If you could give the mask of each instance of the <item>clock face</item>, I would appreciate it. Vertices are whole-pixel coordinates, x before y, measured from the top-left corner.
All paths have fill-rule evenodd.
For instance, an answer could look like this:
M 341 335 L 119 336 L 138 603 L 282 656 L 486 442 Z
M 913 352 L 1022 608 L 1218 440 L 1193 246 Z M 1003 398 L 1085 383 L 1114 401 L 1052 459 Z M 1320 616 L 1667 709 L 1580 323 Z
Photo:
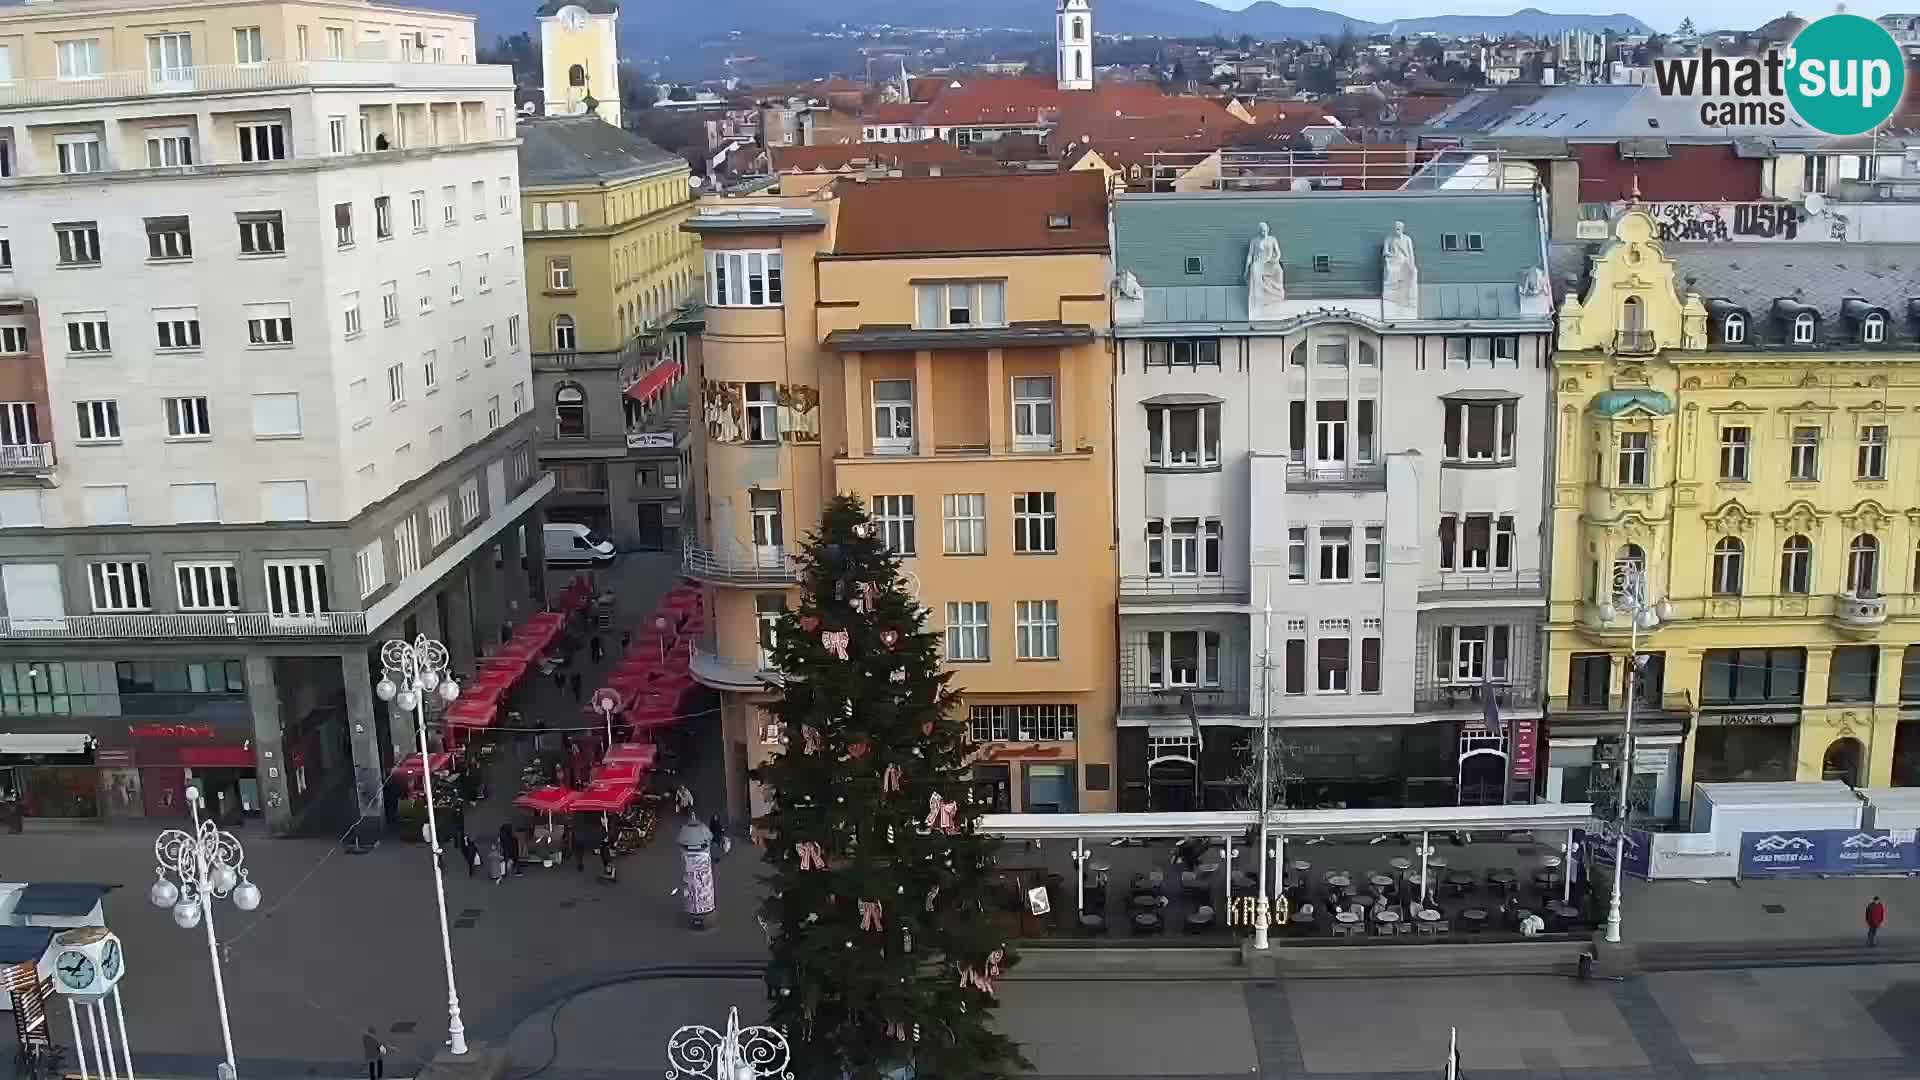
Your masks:
M 78 991 L 85 990 L 92 986 L 97 976 L 93 961 L 83 953 L 75 951 L 69 951 L 61 954 L 56 960 L 56 971 L 62 983 L 70 989 Z
M 100 970 L 103 977 L 109 981 L 116 979 L 120 973 L 122 964 L 122 957 L 120 945 L 117 939 L 112 939 L 107 942 L 102 955 Z

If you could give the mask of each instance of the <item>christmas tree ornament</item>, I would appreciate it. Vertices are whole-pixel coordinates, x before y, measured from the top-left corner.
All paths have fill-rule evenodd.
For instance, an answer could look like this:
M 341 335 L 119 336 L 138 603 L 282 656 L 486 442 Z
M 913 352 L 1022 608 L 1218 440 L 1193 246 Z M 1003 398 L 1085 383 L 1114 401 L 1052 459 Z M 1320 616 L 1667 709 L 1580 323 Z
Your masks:
M 888 845 L 895 843 L 895 829 L 893 825 L 889 824 L 886 831 Z M 901 890 L 904 891 L 904 885 Z
M 803 752 L 809 755 L 819 754 L 823 748 L 823 738 L 821 733 L 818 729 L 811 726 L 802 726 Z
M 873 581 L 861 581 L 860 586 L 860 594 L 864 610 L 871 611 L 876 607 L 880 591 L 879 586 Z
M 903 927 L 902 932 L 902 946 L 905 953 L 911 954 L 913 950 L 913 937 L 910 927 Z
M 907 672 L 902 668 L 897 668 L 890 672 L 889 677 L 890 681 L 896 684 L 904 684 L 907 680 Z
M 936 885 L 929 888 L 925 898 L 925 910 L 928 912 L 934 912 L 937 898 L 941 890 L 940 886 Z
M 900 633 L 896 630 L 892 628 L 887 628 L 881 632 L 880 637 L 882 642 L 887 648 L 891 649 L 900 641 Z
M 870 538 L 872 534 L 873 526 L 867 522 L 857 522 L 852 528 L 854 535 L 860 538 L 865 539 Z
M 822 847 L 818 842 L 810 841 L 795 845 L 795 853 L 799 857 L 801 870 L 826 870 L 827 866 Z
M 890 764 L 883 771 L 882 777 L 883 783 L 883 793 L 898 793 L 902 790 L 903 772 L 899 766 Z
M 837 659 L 843 661 L 849 659 L 848 648 L 851 639 L 848 631 L 842 630 L 826 631 L 821 634 L 821 644 Z
M 954 801 L 942 799 L 938 793 L 934 793 L 929 796 L 929 811 L 925 821 L 927 827 L 948 834 L 953 834 L 957 832 L 955 817 L 958 807 Z
M 913 1041 L 918 1043 L 921 1039 L 921 1027 L 918 1023 L 912 1024 L 911 1032 Z
M 860 900 L 859 905 L 861 921 L 861 930 L 868 932 L 881 932 L 883 928 L 883 910 L 879 901 L 867 900 Z
M 866 757 L 870 749 L 868 744 L 862 740 L 848 744 L 848 753 L 853 760 L 861 760 Z

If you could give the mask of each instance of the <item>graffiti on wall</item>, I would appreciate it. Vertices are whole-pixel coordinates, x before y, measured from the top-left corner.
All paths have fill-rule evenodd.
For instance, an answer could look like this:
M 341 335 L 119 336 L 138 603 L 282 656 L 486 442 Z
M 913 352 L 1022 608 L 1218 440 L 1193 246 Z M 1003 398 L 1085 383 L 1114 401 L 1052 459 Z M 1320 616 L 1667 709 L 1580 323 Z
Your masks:
M 746 420 L 746 383 L 704 380 L 701 392 L 704 420 L 710 441 L 722 443 L 749 442 Z M 817 444 L 820 440 L 820 395 L 816 388 L 802 384 L 779 384 L 776 389 L 779 433 L 781 441 L 798 444 Z
M 1658 228 L 1658 238 L 1664 242 L 1730 242 L 1827 240 L 1826 230 L 1808 226 L 1808 216 L 1800 207 L 1783 203 L 1703 203 L 1671 202 L 1652 204 L 1648 209 Z

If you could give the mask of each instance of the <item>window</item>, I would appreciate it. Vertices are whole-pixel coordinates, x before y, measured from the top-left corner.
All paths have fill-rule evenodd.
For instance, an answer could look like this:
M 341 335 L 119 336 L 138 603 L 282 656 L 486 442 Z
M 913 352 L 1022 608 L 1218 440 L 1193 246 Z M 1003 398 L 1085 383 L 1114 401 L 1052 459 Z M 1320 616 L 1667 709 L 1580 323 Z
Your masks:
M 783 259 L 780 251 L 718 251 L 707 253 L 707 284 L 708 304 L 715 306 L 780 306 L 783 301 Z
M 403 363 L 394 363 L 387 368 L 387 380 L 389 388 L 389 397 L 390 405 L 400 405 L 406 401 L 406 391 L 405 368 Z
M 1804 692 L 1805 652 L 1799 648 L 1756 649 L 1709 649 L 1704 653 L 1702 667 L 1701 700 L 1706 705 L 1799 703 Z
M 0 325 L 0 355 L 21 355 L 27 352 L 28 335 L 27 327 L 12 325 Z
M 1819 477 L 1820 429 L 1815 426 L 1796 426 L 1792 433 L 1790 468 L 1790 480 L 1804 482 L 1817 481 Z
M 1347 403 L 1343 401 L 1317 401 L 1315 405 L 1315 460 L 1324 463 L 1344 463 L 1347 459 Z
M 1077 706 L 1070 704 L 1059 705 L 1044 704 L 1040 705 L 976 705 L 969 708 L 969 738 L 976 743 L 1018 739 L 1022 741 L 1072 741 L 1077 724 Z
M 521 316 L 517 314 L 510 314 L 507 319 L 509 348 L 517 353 L 521 344 Z
M 100 42 L 98 38 L 86 38 L 55 42 L 57 77 L 61 79 L 99 78 L 104 72 Z
M 157 349 L 164 351 L 188 351 L 200 349 L 201 343 L 200 325 L 196 308 L 161 308 L 155 310 Z
M 151 609 L 147 563 L 135 561 L 112 561 L 87 564 L 91 607 L 97 613 L 143 611 Z
M 89 485 L 83 488 L 83 499 L 86 523 L 90 525 L 113 525 L 130 523 L 129 488 L 123 484 L 108 484 L 104 485 Z
M 1847 588 L 1849 593 L 1856 597 L 1869 597 L 1877 594 L 1879 545 L 1876 537 L 1870 534 L 1861 534 L 1853 539 L 1849 547 L 1847 578 Z
M 1785 594 L 1806 595 L 1811 591 L 1812 560 L 1813 550 L 1810 540 L 1802 535 L 1794 535 L 1785 541 L 1782 548 L 1780 584 L 1780 591 Z
M 352 206 L 351 202 L 334 203 L 333 215 L 337 246 L 345 248 L 352 246 L 354 242 Z
M 111 400 L 76 401 L 79 434 L 78 442 L 114 442 L 121 438 L 117 401 Z
M 462 291 L 463 281 L 462 266 L 460 262 L 456 261 L 448 264 L 447 268 L 448 278 L 449 299 L 450 303 L 459 303 L 463 300 Z
M 1221 572 L 1220 557 L 1221 529 L 1218 519 L 1190 519 L 1170 521 L 1149 521 L 1146 526 L 1149 574 L 1155 577 L 1217 575 Z
M 183 611 L 232 611 L 241 608 L 238 567 L 232 562 L 181 562 L 174 565 L 179 609 Z
M 256 346 L 284 346 L 293 344 L 292 322 L 289 304 L 279 303 L 246 305 L 248 337 L 250 344 Z
M 457 188 L 453 185 L 444 185 L 441 189 L 443 216 L 443 224 L 450 225 L 458 225 Z
M 772 671 L 777 669 L 776 656 L 780 623 L 785 611 L 785 598 L 779 594 L 763 594 L 755 596 L 755 610 L 759 658 L 758 665 L 761 671 Z
M 345 29 L 338 27 L 325 27 L 324 31 L 326 39 L 326 58 L 331 59 L 345 59 L 347 50 Z
M 346 117 L 342 115 L 328 117 L 328 141 L 330 154 L 343 154 L 347 152 L 347 126 Z
M 1381 675 L 1381 654 L 1382 638 L 1370 636 L 1361 639 L 1360 663 L 1360 693 L 1378 693 L 1382 692 Z
M 396 569 L 399 581 L 407 577 L 418 572 L 422 565 L 418 536 L 417 519 L 410 515 L 396 525 L 392 534 L 394 540 Z
M 236 215 L 240 236 L 240 246 L 242 254 L 253 255 L 280 254 L 285 252 L 283 221 L 281 211 L 265 211 L 261 212 L 245 212 Z
M 487 423 L 489 431 L 496 430 L 500 425 L 502 418 L 500 395 L 491 395 L 488 399 Z
M 234 30 L 236 63 L 241 64 L 258 64 L 265 61 L 266 55 L 261 28 L 257 27 L 241 27 Z
M 1736 537 L 1725 537 L 1716 544 L 1713 552 L 1712 575 L 1712 594 L 1722 596 L 1736 596 L 1741 594 L 1744 574 L 1744 543 Z
M 1146 410 L 1149 433 L 1149 466 L 1163 468 L 1203 468 L 1217 466 L 1219 462 L 1220 411 L 1218 405 L 1184 406 L 1149 406 Z
M 1200 367 L 1220 368 L 1219 339 L 1202 339 L 1181 339 L 1145 342 L 1144 370 L 1183 368 L 1196 371 Z
M 240 160 L 244 162 L 276 161 L 287 159 L 287 143 L 284 126 L 278 122 L 236 124 Z
M 547 231 L 559 231 L 579 227 L 579 208 L 577 202 L 547 202 L 541 204 L 542 218 L 542 230 Z
M 555 394 L 556 436 L 560 438 L 587 438 L 587 415 L 584 391 L 576 384 L 568 383 L 558 387 Z
M 148 168 L 166 168 L 194 165 L 193 140 L 191 130 L 179 128 L 151 128 L 145 133 L 146 163 Z
M 1737 313 L 1730 313 L 1725 318 L 1722 325 L 1722 339 L 1724 344 L 1744 344 L 1746 329 L 1746 317 Z
M 574 288 L 573 270 L 571 257 L 557 257 L 547 259 L 548 283 L 549 292 L 571 292 Z
M 267 393 L 253 395 L 253 432 L 256 437 L 267 438 L 299 437 L 302 432 L 302 423 L 299 394 L 295 393 Z
M 4 230 L 0 230 L 0 271 L 11 272 L 13 265 L 10 238 L 6 236 Z M 0 178 L 9 174 L 4 167 L 6 150 L 4 142 L 0 142 Z
M 461 484 L 459 491 L 462 524 L 468 524 L 478 519 L 481 512 L 480 495 L 477 479 L 469 479 Z
M 1877 313 L 1871 313 L 1862 321 L 1861 330 L 1861 339 L 1863 343 L 1872 344 L 1884 343 L 1886 335 L 1886 319 L 1884 315 Z
M 944 553 L 950 555 L 980 555 L 986 553 L 986 498 L 984 494 L 950 494 L 943 496 Z
M 1817 321 L 1812 314 L 1804 312 L 1795 316 L 1792 326 L 1792 343 L 1799 344 L 1809 344 L 1814 343 Z
M 393 235 L 393 228 L 391 202 L 391 196 L 377 196 L 374 200 L 376 239 L 390 239 Z
M 1750 479 L 1749 470 L 1749 460 L 1751 429 L 1744 426 L 1722 428 L 1720 435 L 1720 480 L 1744 482 Z
M 1053 395 L 1053 379 L 1049 377 L 1015 377 L 1013 381 L 1013 413 L 1015 450 L 1052 450 L 1055 445 L 1055 407 Z
M 1317 690 L 1322 693 L 1347 693 L 1349 688 L 1350 640 L 1343 637 L 1321 637 L 1315 642 L 1316 648 Z
M 270 521 L 309 521 L 309 503 L 307 486 L 304 480 L 264 481 L 261 486 L 263 501 L 263 516 Z
M 1013 495 L 1014 537 L 1014 550 L 1023 553 L 1054 553 L 1057 549 L 1057 524 L 1055 510 L 1056 492 L 1032 491 Z
M 58 172 L 69 175 L 85 174 L 103 171 L 104 167 L 102 144 L 99 136 L 88 134 L 55 136 Z
M 345 338 L 351 339 L 359 336 L 363 331 L 362 314 L 359 302 L 359 293 L 355 291 L 344 294 L 342 300 L 343 330 Z
M 437 376 L 437 350 L 427 350 L 421 355 L 422 374 L 422 385 L 426 393 L 431 394 L 437 390 L 439 383 Z M 456 341 L 456 348 L 460 342 Z
M 1307 529 L 1303 527 L 1293 527 L 1288 529 L 1288 581 L 1304 582 L 1307 577 Z
M 1188 630 L 1152 631 L 1147 635 L 1149 688 L 1154 689 L 1168 689 L 1185 687 L 1218 686 L 1220 677 L 1220 636 L 1217 632 Z
M 1888 441 L 1888 428 L 1884 425 L 1863 425 L 1860 429 L 1857 459 L 1857 478 L 1863 480 L 1886 480 L 1886 456 Z
M 1318 582 L 1343 582 L 1351 580 L 1351 553 L 1352 531 L 1350 527 L 1338 527 L 1320 526 L 1319 531 L 1318 564 Z
M 75 313 L 67 316 L 68 352 L 76 354 L 103 354 L 111 351 L 111 341 L 109 325 L 104 313 Z
M 515 382 L 512 386 L 510 392 L 510 415 L 517 416 L 526 411 L 525 386 L 524 382 Z
M 510 213 L 512 208 L 512 177 L 503 176 L 499 178 L 497 193 L 498 211 L 503 214 Z M 505 138 L 509 135 L 505 129 L 505 120 L 504 111 L 496 109 L 496 137 Z
M 777 384 L 770 382 L 753 382 L 745 384 L 745 400 L 746 442 L 778 442 L 779 436 Z
M 1617 460 L 1617 485 L 1622 486 L 1643 487 L 1649 484 L 1650 434 L 1643 432 L 1622 432 L 1619 437 Z
M 946 659 L 951 662 L 984 662 L 990 660 L 990 635 L 989 604 L 984 601 L 947 602 L 946 609 Z
M 1384 530 L 1382 526 L 1367 526 L 1364 530 L 1363 563 L 1363 575 L 1366 580 L 1381 580 L 1383 571 L 1383 536 Z M 1502 519 L 1510 522 L 1512 519 Z
M 356 553 L 355 562 L 361 597 L 366 599 L 385 586 L 386 578 L 384 550 L 380 541 L 376 540 L 358 549 Z
M 873 436 L 875 453 L 911 453 L 913 444 L 913 418 L 912 383 L 908 380 L 877 380 L 872 384 L 873 404 Z
M 477 221 L 487 217 L 485 184 L 485 180 L 475 180 L 470 183 L 470 199 L 473 209 L 473 216 Z
M 268 614 L 277 618 L 313 619 L 326 614 L 330 609 L 326 566 L 325 562 L 301 560 L 277 560 L 267 562 L 264 566 Z
M 1829 703 L 1873 703 L 1877 697 L 1878 647 L 1870 645 L 1839 646 L 1834 649 L 1831 658 L 1827 699 Z
M 1507 626 L 1466 625 L 1462 626 L 1441 626 L 1436 629 L 1435 676 L 1438 682 L 1476 684 L 1488 681 L 1502 683 L 1508 680 L 1511 646 L 1511 628 Z
M 573 318 L 567 315 L 557 315 L 552 323 L 554 347 L 556 351 L 565 352 L 574 351 L 577 347 L 576 327 Z
M 207 397 L 168 397 L 165 402 L 168 437 L 175 439 L 196 439 L 210 437 L 211 431 Z
M 481 293 L 488 293 L 491 288 L 489 280 L 490 262 L 490 254 L 482 252 L 476 256 L 476 288 Z
M 879 528 L 883 545 L 893 554 L 902 558 L 916 555 L 916 531 L 913 495 L 879 495 L 873 499 L 873 517 Z
M 1306 691 L 1306 640 L 1293 637 L 1285 643 L 1283 692 L 1288 695 L 1304 695 Z
M 1055 660 L 1059 658 L 1059 620 L 1058 601 L 1052 600 L 1016 601 L 1016 658 L 1030 660 Z
M 422 232 L 426 230 L 427 226 L 424 201 L 425 197 L 424 191 L 414 191 L 409 194 L 410 204 L 410 219 L 412 229 L 416 232 Z
M 452 537 L 452 515 L 450 499 L 444 495 L 433 500 L 428 506 L 429 544 L 435 548 Z
M 1448 401 L 1444 410 L 1443 460 L 1450 462 L 1509 462 L 1515 460 L 1518 434 L 1517 402 Z
M 58 248 L 58 264 L 64 266 L 87 265 L 98 265 L 101 259 L 99 234 L 96 221 L 58 223 L 54 227 Z
M 916 285 L 917 301 L 916 328 L 935 329 L 1006 326 L 1005 307 L 1005 281 L 968 281 L 958 282 L 928 283 Z
M 481 352 L 483 364 L 489 366 L 493 363 L 495 355 L 495 329 L 493 325 L 489 324 L 482 328 L 481 339 Z

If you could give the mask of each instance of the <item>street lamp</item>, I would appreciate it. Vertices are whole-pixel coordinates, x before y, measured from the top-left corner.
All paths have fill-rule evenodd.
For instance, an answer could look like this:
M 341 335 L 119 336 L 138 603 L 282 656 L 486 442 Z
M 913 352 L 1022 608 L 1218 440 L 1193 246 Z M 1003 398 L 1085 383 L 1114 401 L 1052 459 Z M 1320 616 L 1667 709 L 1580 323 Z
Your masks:
M 1270 854 L 1269 823 L 1271 809 L 1269 772 L 1270 764 L 1271 695 L 1270 686 L 1275 667 L 1271 651 L 1271 632 L 1273 615 L 1269 585 L 1263 609 L 1262 694 L 1260 726 L 1260 741 L 1258 850 L 1257 895 L 1255 906 L 1253 947 L 1257 950 L 1269 949 L 1270 900 L 1269 861 Z
M 669 621 L 663 614 L 655 617 L 653 623 L 658 641 L 659 655 L 659 662 L 664 665 L 668 646 L 667 637 L 670 627 Z
M 1624 679 L 1625 709 L 1617 777 L 1617 813 L 1611 894 L 1604 939 L 1611 944 L 1621 941 L 1621 912 L 1626 832 L 1630 810 L 1629 799 L 1632 770 L 1632 730 L 1639 664 L 1638 643 L 1641 632 L 1650 632 L 1674 616 L 1670 602 L 1652 600 L 1645 563 L 1639 559 L 1616 560 L 1612 576 L 1612 599 L 1600 606 L 1599 615 L 1602 623 L 1610 623 L 1622 612 L 1629 617 L 1630 650 Z
M 235 836 L 219 829 L 217 822 L 200 818 L 200 792 L 197 786 L 188 786 L 184 792 L 191 813 L 192 831 L 169 829 L 162 832 L 155 840 L 156 881 L 149 890 L 149 899 L 156 907 L 170 909 L 173 921 L 184 930 L 204 924 L 220 1019 L 225 1059 L 221 1073 L 228 1080 L 238 1077 L 212 904 L 215 898 L 229 898 L 240 911 L 254 911 L 262 900 L 260 889 L 248 880 L 242 846 Z
M 740 1026 L 737 1008 L 731 1008 L 725 1033 L 700 1025 L 681 1026 L 668 1040 L 666 1080 L 694 1077 L 710 1080 L 759 1080 L 771 1077 L 788 1078 L 789 1047 L 784 1033 L 771 1026 Z
M 448 995 L 449 1027 L 449 1048 L 456 1057 L 467 1052 L 451 949 L 444 884 L 441 868 L 441 850 L 433 793 L 433 776 L 426 731 L 425 696 L 436 693 L 449 705 L 459 697 L 460 688 L 449 672 L 450 658 L 446 646 L 421 634 L 412 644 L 395 638 L 382 645 L 383 676 L 374 689 L 378 698 L 414 715 L 422 766 L 423 786 L 427 812 L 426 838 L 430 846 Z
M 603 687 L 595 691 L 591 701 L 592 705 L 603 716 L 606 732 L 606 746 L 610 749 L 613 745 L 613 730 L 612 719 L 620 704 L 620 693 L 610 687 Z

